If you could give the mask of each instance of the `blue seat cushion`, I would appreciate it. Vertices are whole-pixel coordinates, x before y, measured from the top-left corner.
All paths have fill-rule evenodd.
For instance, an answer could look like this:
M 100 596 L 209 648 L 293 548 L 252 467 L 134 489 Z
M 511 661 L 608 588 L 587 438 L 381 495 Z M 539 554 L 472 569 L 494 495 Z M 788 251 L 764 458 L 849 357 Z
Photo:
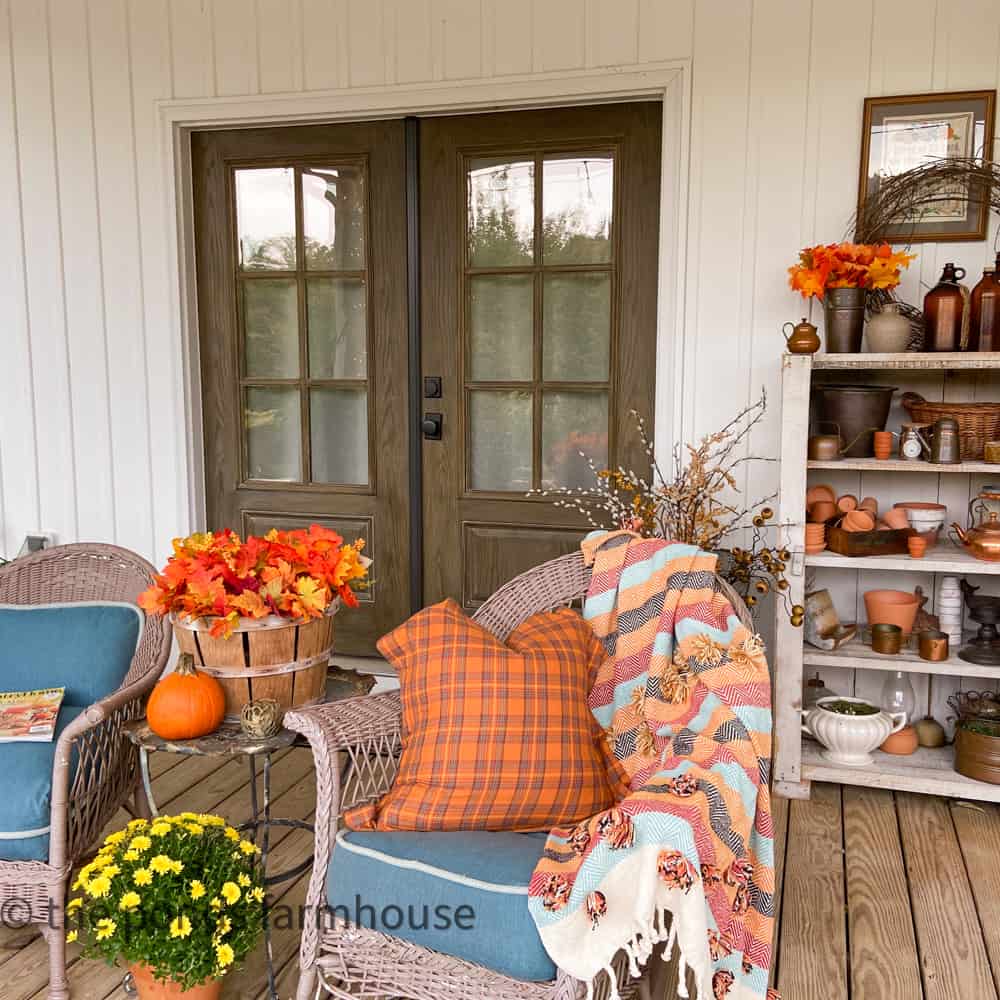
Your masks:
M 335 916 L 525 981 L 551 981 L 557 972 L 542 944 L 528 909 L 528 884 L 545 845 L 545 833 L 479 832 L 363 832 L 340 830 L 327 878 L 327 898 Z
M 64 704 L 85 707 L 115 691 L 124 680 L 140 640 L 145 619 L 143 612 L 134 604 L 109 602 L 89 602 L 29 606 L 0 604 L 0 691 L 6 692 L 65 686 Z
M 8 776 L 0 800 L 0 859 L 15 861 L 48 861 L 52 771 L 57 737 L 85 709 L 63 704 L 57 720 L 55 736 L 52 742 L 0 742 L 0 774 Z M 75 753 L 69 778 L 72 783 L 76 757 Z

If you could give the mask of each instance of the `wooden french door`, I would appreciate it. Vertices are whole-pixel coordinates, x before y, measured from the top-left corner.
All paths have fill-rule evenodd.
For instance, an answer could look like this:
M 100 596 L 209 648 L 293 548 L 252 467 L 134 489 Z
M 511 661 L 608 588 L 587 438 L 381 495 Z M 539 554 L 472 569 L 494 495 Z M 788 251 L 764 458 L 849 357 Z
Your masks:
M 347 653 L 372 653 L 376 639 L 410 613 L 406 411 L 408 404 L 404 124 L 400 121 L 197 133 L 192 140 L 206 492 L 208 528 L 231 527 L 245 534 L 321 523 L 349 539 L 365 538 L 367 554 L 375 560 L 374 587 L 362 595 L 360 609 L 339 616 L 336 648 Z
M 318 522 L 367 543 L 376 581 L 359 608 L 338 621 L 338 650 L 369 655 L 377 639 L 421 605 L 451 595 L 470 610 L 516 573 L 576 547 L 587 526 L 581 518 L 527 491 L 592 483 L 589 463 L 643 467 L 644 456 L 632 433 L 631 409 L 650 419 L 653 410 L 661 106 L 645 103 L 353 124 L 210 131 L 192 137 L 207 526 L 255 533 Z M 421 371 L 409 365 L 422 350 Z
M 576 548 L 587 527 L 585 519 L 527 491 L 595 484 L 591 465 L 649 468 L 635 435 L 633 409 L 651 423 L 654 394 L 661 104 L 639 103 L 429 119 L 421 123 L 422 340 L 424 377 L 440 377 L 441 398 L 424 399 L 426 411 L 440 427 L 440 440 L 426 440 L 423 449 L 424 598 L 427 603 L 451 595 L 471 610 L 516 573 Z

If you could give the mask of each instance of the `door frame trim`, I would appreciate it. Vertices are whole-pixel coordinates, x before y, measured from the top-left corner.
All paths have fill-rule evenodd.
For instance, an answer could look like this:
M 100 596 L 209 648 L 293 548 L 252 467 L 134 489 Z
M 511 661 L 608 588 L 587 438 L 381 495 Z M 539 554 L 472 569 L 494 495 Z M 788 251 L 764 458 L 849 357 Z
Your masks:
M 273 125 L 338 123 L 376 118 L 460 114 L 654 98 L 663 102 L 657 304 L 657 344 L 654 431 L 659 460 L 669 460 L 670 443 L 692 425 L 693 399 L 684 389 L 686 369 L 685 303 L 692 85 L 692 60 L 680 59 L 654 63 L 474 80 L 345 89 L 290 94 L 159 100 L 154 103 L 158 120 L 168 244 L 166 251 L 170 320 L 167 335 L 173 358 L 181 358 L 181 378 L 174 388 L 175 426 L 185 428 L 184 468 L 177 471 L 178 516 L 187 518 L 177 529 L 187 533 L 205 521 L 206 508 L 200 368 L 194 247 L 194 222 L 190 138 L 192 131 Z

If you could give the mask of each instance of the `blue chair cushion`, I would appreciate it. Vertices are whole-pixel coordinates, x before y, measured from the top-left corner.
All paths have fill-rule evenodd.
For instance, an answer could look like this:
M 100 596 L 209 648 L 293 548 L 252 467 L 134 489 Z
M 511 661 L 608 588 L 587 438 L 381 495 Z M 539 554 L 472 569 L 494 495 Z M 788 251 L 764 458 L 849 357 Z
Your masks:
M 0 605 L 0 691 L 6 692 L 65 686 L 64 704 L 85 707 L 115 691 L 124 680 L 140 640 L 145 619 L 141 609 L 129 603 L 89 602 L 30 606 L 18 605 Z
M 340 830 L 327 878 L 327 897 L 334 914 L 349 921 L 485 967 L 523 981 L 552 981 L 557 969 L 543 947 L 528 908 L 528 884 L 545 844 L 545 833 L 479 832 L 364 832 Z
M 85 709 L 63 704 L 57 720 L 55 737 L 52 742 L 0 742 L 0 774 L 17 778 L 5 781 L 3 793 L 0 797 L 0 858 L 12 861 L 48 861 L 52 771 L 57 737 Z M 75 761 L 75 753 L 69 778 L 72 783 Z

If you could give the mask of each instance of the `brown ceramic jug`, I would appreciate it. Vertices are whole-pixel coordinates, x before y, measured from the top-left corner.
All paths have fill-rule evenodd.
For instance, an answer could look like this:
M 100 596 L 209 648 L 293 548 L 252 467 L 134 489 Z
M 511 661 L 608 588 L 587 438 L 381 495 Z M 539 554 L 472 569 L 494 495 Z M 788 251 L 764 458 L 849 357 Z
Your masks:
M 982 278 L 972 291 L 970 302 L 970 319 L 969 338 L 967 349 L 971 351 L 1000 351 L 1000 254 L 997 254 L 996 267 L 985 269 Z
M 932 352 L 953 352 L 961 349 L 963 322 L 965 315 L 965 295 L 958 281 L 965 276 L 966 271 L 950 262 L 945 264 L 940 281 L 924 298 L 924 350 Z
M 790 321 L 783 324 L 782 331 L 786 340 L 788 351 L 794 354 L 808 354 L 815 353 L 821 347 L 821 342 L 817 332 L 817 328 L 803 317 L 800 323 L 793 326 Z M 787 327 L 792 327 L 791 335 L 786 332 Z

